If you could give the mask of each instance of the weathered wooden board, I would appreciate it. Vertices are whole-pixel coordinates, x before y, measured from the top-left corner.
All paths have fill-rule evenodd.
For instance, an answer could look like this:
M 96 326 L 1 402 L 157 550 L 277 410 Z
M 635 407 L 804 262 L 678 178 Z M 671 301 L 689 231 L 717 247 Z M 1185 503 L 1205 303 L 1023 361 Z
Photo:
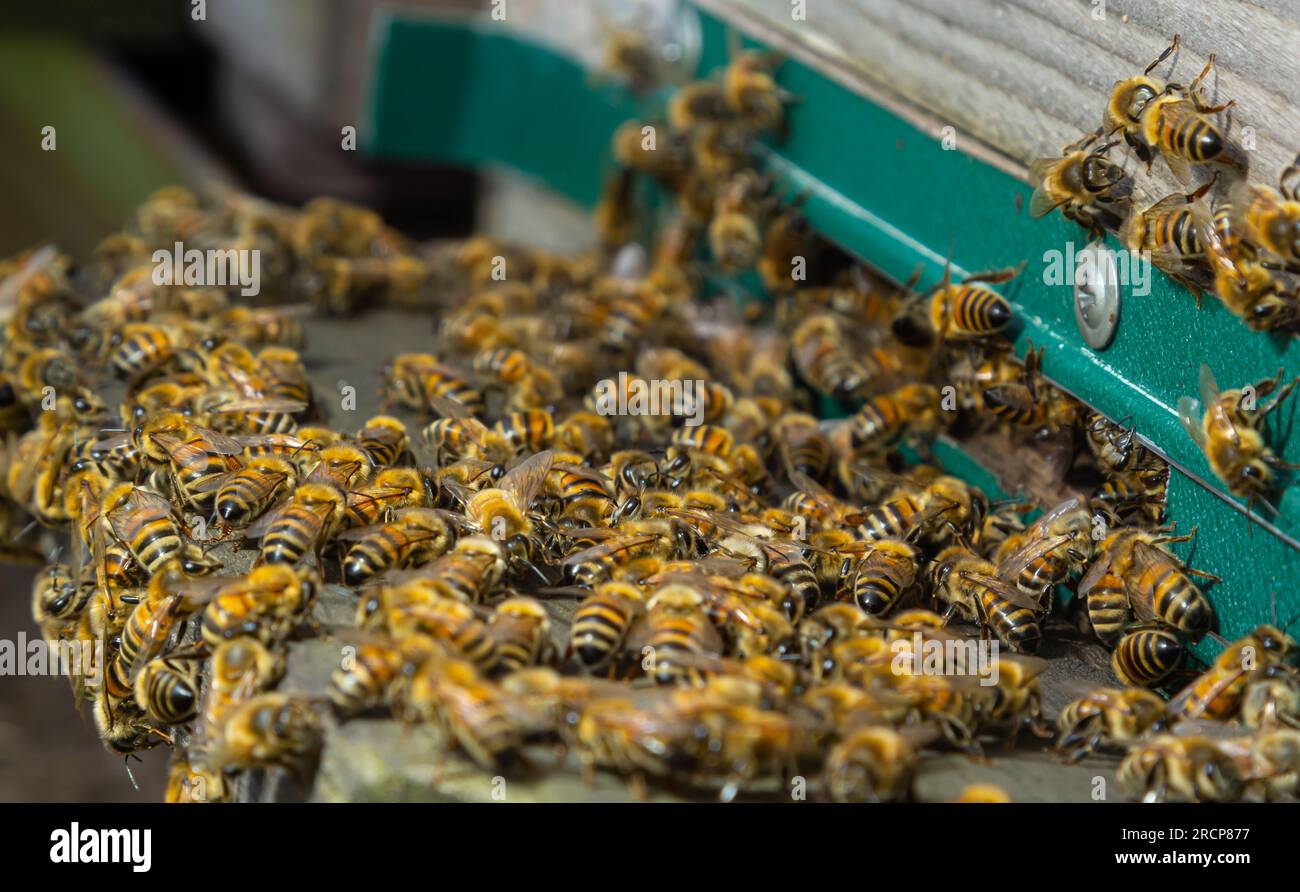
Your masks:
M 1045 0 L 806 0 L 804 21 L 794 20 L 791 0 L 700 0 L 700 6 L 774 41 L 833 78 L 920 122 L 939 139 L 943 126 L 955 127 L 957 148 L 988 158 L 988 148 L 1003 156 L 1000 165 L 1021 173 L 1034 158 L 1057 154 L 1060 147 L 1097 128 L 1113 82 L 1141 72 L 1180 33 L 1182 47 L 1152 74 L 1187 84 L 1200 71 L 1210 53 L 1216 53 L 1216 71 L 1205 82 L 1207 96 L 1218 103 L 1235 98 L 1237 105 L 1218 119 L 1245 152 L 1253 180 L 1275 184 L 1278 174 L 1300 151 L 1300 3 L 1295 0 Z M 1181 188 L 1159 163 L 1152 178 L 1137 176 L 1137 191 L 1153 199 Z

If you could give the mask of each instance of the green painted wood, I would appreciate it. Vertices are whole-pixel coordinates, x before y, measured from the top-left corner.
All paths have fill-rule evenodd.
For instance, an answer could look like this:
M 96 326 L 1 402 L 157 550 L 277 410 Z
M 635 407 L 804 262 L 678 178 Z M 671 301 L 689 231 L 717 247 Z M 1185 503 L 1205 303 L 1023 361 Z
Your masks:
M 922 287 L 939 282 L 951 246 L 954 275 L 1029 261 L 1024 274 L 1001 289 L 1017 308 L 1016 346 L 1022 356 L 1029 342 L 1047 347 L 1045 370 L 1051 379 L 1113 418 L 1132 417 L 1139 432 L 1177 465 L 1209 480 L 1206 462 L 1179 424 L 1175 407 L 1180 396 L 1195 393 L 1199 364 L 1208 362 L 1225 389 L 1271 377 L 1280 366 L 1300 373 L 1300 347 L 1250 332 L 1210 298 L 1198 312 L 1190 294 L 1152 270 L 1149 295 L 1125 297 L 1119 330 L 1111 348 L 1097 354 L 1086 346 L 1076 329 L 1069 280 L 1054 285 L 1045 273 L 1054 258 L 1084 244 L 1080 231 L 1056 216 L 1032 221 L 1025 211 L 1031 190 L 1022 181 L 958 151 L 945 150 L 939 140 L 795 61 L 787 61 L 777 74 L 782 86 L 802 99 L 790 109 L 789 136 L 763 151 L 766 165 L 790 192 L 808 192 L 805 212 L 816 230 L 875 268 L 900 281 L 922 267 Z M 369 150 L 379 156 L 507 165 L 531 175 L 583 204 L 593 204 L 608 165 L 608 136 L 619 123 L 632 117 L 654 118 L 653 103 L 638 103 L 614 86 L 593 87 L 584 71 L 572 62 L 488 27 L 408 20 L 395 15 L 379 25 Z M 1276 590 L 1280 615 L 1300 609 L 1300 591 L 1286 581 L 1300 578 L 1300 552 L 1246 515 L 1216 480 L 1206 488 L 1177 472 L 1170 485 L 1170 515 L 1185 529 L 1198 522 L 1207 533 L 1190 553 L 1194 564 L 1223 576 L 1223 582 L 1208 589 L 1227 637 L 1239 634 L 1270 615 L 1269 592 Z M 701 72 L 711 72 L 726 63 L 725 32 L 720 22 L 704 15 Z M 1280 500 L 1283 530 L 1300 534 L 1300 491 L 1292 486 Z M 1281 454 L 1300 461 L 1300 441 L 1286 441 Z M 1207 641 L 1198 652 L 1208 656 L 1216 647 Z

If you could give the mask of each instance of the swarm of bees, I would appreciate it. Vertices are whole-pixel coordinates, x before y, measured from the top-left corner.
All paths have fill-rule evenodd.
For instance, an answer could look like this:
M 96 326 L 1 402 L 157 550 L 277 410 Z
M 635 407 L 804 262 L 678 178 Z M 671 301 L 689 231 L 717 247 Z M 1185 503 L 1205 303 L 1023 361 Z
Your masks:
M 448 248 L 412 245 L 368 211 L 323 199 L 296 211 L 237 196 L 206 202 L 175 188 L 156 195 L 81 268 L 49 248 L 0 263 L 5 311 L 6 521 L 12 550 L 46 562 L 33 587 L 33 613 L 48 641 L 99 645 L 108 658 L 103 679 L 71 678 L 111 752 L 172 747 L 170 802 L 230 799 L 241 774 L 273 768 L 309 780 L 328 727 L 377 715 L 437 729 L 436 740 L 491 772 L 614 771 L 640 792 L 650 785 L 722 798 L 786 794 L 793 777 L 811 778 L 813 795 L 840 802 L 905 800 L 926 757 L 944 749 L 977 755 L 991 738 L 1051 737 L 1038 680 L 1071 617 L 1109 648 L 1122 688 L 1092 690 L 1061 712 L 1058 752 L 1067 761 L 1114 747 L 1128 752 L 1120 773 L 1136 796 L 1214 798 L 1296 795 L 1300 698 L 1293 639 L 1271 625 L 1234 644 L 1168 703 L 1150 689 L 1178 687 L 1186 642 L 1216 633 L 1213 609 L 1173 545 L 1191 538 L 1162 525 L 1169 469 L 1128 430 L 1055 389 L 1043 375 L 1042 349 L 1017 362 L 1005 338 L 1013 307 L 993 286 L 1014 279 L 1016 267 L 943 280 L 927 292 L 889 286 L 817 244 L 794 197 L 783 202 L 751 159 L 753 140 L 783 128 L 787 96 L 776 85 L 777 56 L 740 51 L 718 80 L 685 85 L 671 97 L 657 149 L 615 134 L 619 170 L 596 218 L 603 244 L 589 253 L 563 257 L 475 235 Z M 277 290 L 332 314 L 395 303 L 433 315 L 430 352 L 389 356 L 378 373 L 384 405 L 363 423 L 331 424 L 302 364 L 303 324 L 296 308 L 240 306 L 228 288 L 154 284 L 146 258 L 174 241 L 265 250 Z M 995 502 L 930 459 L 935 438 L 995 439 L 1001 452 L 1037 457 L 1041 495 Z M 346 652 L 323 697 L 278 692 L 289 641 L 323 635 Z M 756 270 L 776 300 L 761 314 L 705 297 L 705 273 Z M 929 664 L 929 648 L 951 650 L 997 642 L 986 674 Z M 314 610 L 324 586 L 341 586 L 355 602 L 353 623 L 325 627 Z M 659 184 L 668 199 L 658 221 L 635 200 L 643 178 Z M 222 548 L 256 555 L 248 573 L 223 573 Z M 1095 149 L 1083 159 L 1088 183 L 1111 176 Z M 845 418 L 819 419 L 823 400 L 853 403 Z M 962 801 L 1004 801 L 1005 792 L 976 785 Z M 644 264 L 625 251 L 649 227 Z M 826 259 L 805 278 L 791 272 L 815 255 Z
M 1064 149 L 1062 157 L 1036 160 L 1029 170 L 1036 187 L 1029 206 L 1032 216 L 1043 216 L 1056 209 L 1096 238 L 1110 230 L 1135 255 L 1146 252 L 1155 266 L 1193 291 L 1199 305 L 1203 291 L 1211 292 L 1252 330 L 1295 334 L 1300 323 L 1300 285 L 1294 277 L 1300 270 L 1300 156 L 1281 172 L 1277 186 L 1248 182 L 1242 151 L 1230 141 L 1218 117 L 1235 103 L 1209 104 L 1202 85 L 1216 61 L 1211 53 L 1202 71 L 1188 85 L 1160 81 L 1151 73 L 1179 49 L 1178 35 L 1142 73 L 1114 83 L 1100 128 Z M 1159 157 L 1178 181 L 1188 186 L 1194 169 L 1213 170 L 1213 177 L 1189 192 L 1167 195 L 1146 208 L 1134 205 L 1133 180 L 1108 152 L 1122 141 L 1151 170 Z M 1212 208 L 1205 198 L 1224 175 L 1224 181 Z

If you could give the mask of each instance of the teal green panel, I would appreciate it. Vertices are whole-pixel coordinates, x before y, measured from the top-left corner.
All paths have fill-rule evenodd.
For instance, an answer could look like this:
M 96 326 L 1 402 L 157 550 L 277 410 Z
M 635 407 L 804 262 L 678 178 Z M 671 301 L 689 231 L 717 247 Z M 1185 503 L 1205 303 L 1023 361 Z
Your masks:
M 586 70 L 573 61 L 508 35 L 500 26 L 382 17 L 377 24 L 376 62 L 367 149 L 373 154 L 402 159 L 434 159 L 471 166 L 502 164 L 538 178 L 557 191 L 584 205 L 595 204 L 608 164 L 608 142 L 615 127 L 636 115 L 639 103 L 618 86 L 594 84 Z

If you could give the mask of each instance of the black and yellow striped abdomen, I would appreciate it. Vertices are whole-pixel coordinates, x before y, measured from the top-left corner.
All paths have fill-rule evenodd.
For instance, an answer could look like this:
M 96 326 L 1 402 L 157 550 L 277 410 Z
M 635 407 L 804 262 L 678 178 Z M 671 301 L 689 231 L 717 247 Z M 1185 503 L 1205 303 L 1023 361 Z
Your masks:
M 1112 667 L 1117 677 L 1126 684 L 1139 687 L 1150 687 L 1165 679 L 1177 668 L 1183 653 L 1182 644 L 1172 632 L 1156 629 L 1143 629 L 1125 635 L 1117 645 L 1112 655 Z

